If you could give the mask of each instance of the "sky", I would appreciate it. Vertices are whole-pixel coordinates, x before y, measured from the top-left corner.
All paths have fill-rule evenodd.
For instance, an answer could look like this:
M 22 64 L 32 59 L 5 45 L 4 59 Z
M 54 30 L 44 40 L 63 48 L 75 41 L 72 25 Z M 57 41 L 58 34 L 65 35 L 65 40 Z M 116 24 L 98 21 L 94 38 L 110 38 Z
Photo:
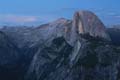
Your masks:
M 64 18 L 71 19 L 73 18 L 73 14 L 77 11 L 82 10 L 88 10 L 94 12 L 102 21 L 105 25 L 111 25 L 120 24 L 120 0 L 0 0 L 0 25 L 38 25 L 46 23 L 51 22 L 59 18 Z

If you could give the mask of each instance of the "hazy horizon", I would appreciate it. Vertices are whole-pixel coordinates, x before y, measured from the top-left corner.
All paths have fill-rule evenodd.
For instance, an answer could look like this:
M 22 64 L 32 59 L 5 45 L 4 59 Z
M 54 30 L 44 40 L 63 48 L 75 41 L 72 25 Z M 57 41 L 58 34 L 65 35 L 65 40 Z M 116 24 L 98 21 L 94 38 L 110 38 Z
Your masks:
M 94 12 L 102 21 L 105 25 L 112 25 L 119 24 L 120 20 L 120 10 L 119 12 L 120 7 L 119 5 L 120 1 L 116 0 L 117 1 L 113 0 L 73 0 L 67 1 L 63 0 L 57 1 L 59 0 L 51 0 L 53 1 L 47 0 L 18 0 L 20 1 L 14 0 L 1 0 L 0 3 L 0 24 L 1 26 L 6 25 L 11 25 L 9 26 L 16 25 L 29 25 L 29 26 L 39 25 L 53 21 L 59 18 L 73 19 L 72 18 L 73 16 L 75 11 L 82 10 L 88 10 Z

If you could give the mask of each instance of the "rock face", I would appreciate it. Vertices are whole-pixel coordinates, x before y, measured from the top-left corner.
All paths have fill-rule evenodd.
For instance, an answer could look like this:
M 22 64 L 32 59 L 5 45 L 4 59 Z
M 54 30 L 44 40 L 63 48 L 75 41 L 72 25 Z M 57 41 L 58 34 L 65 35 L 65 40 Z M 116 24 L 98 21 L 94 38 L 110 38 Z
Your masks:
M 3 80 L 7 80 L 11 79 L 14 80 L 19 79 L 17 78 L 21 76 L 19 76 L 21 71 L 19 71 L 20 67 L 19 68 L 20 60 L 20 59 L 22 55 L 21 55 L 19 50 L 12 41 L 12 40 L 9 39 L 7 35 L 6 35 L 2 32 L 0 30 L 0 79 Z
M 119 71 L 117 67 L 119 67 L 118 61 L 119 63 L 119 52 L 117 52 L 117 49 L 114 49 L 113 46 L 110 45 L 100 41 L 90 40 L 80 47 L 78 52 L 74 51 L 74 47 L 70 46 L 65 40 L 63 37 L 61 37 L 53 40 L 51 45 L 43 48 L 42 50 L 38 51 L 38 52 L 34 57 L 31 65 L 26 76 L 25 75 L 25 80 L 63 80 L 61 79 L 68 80 L 117 80 L 117 77 L 119 80 Z M 76 57 L 72 56 L 74 54 L 75 54 L 78 53 Z M 71 58 L 74 62 L 74 63 L 71 64 Z
M 19 48 L 26 47 L 34 47 L 36 45 L 51 41 L 53 39 L 56 37 L 64 36 L 62 35 L 64 34 L 68 31 L 66 30 L 70 30 L 67 28 L 70 28 L 72 25 L 72 21 L 62 18 L 59 19 L 53 22 L 46 24 L 40 25 L 42 26 L 34 27 L 5 27 L 1 29 L 4 33 L 6 33 L 11 39 L 12 37 L 12 39 L 16 44 L 16 46 L 17 44 Z
M 110 40 L 110 38 L 106 32 L 105 26 L 104 25 L 95 14 L 89 11 L 78 11 L 80 12 L 76 12 L 74 15 L 73 22 L 73 27 L 76 27 L 78 31 L 79 34 L 89 34 L 91 36 L 95 37 L 99 37 L 103 38 L 107 40 Z
M 111 38 L 113 44 L 114 44 L 119 46 L 120 44 L 120 29 L 115 27 L 111 28 L 108 28 L 107 31 L 109 34 Z
M 6 66 L 6 67 L 10 65 L 11 62 L 15 62 L 11 64 L 15 64 L 16 62 L 19 58 L 18 57 L 20 56 L 17 48 L 7 36 L 2 32 L 0 32 L 0 60 L 1 58 L 0 63 L 1 66 Z M 4 56 L 4 57 L 3 58 L 3 56 Z M 12 58 L 11 59 L 11 57 L 12 57 Z
M 101 21 L 100 21 L 96 15 L 91 12 L 87 11 L 79 11 L 81 12 L 76 12 L 73 18 L 73 20 L 67 20 L 63 18 L 61 18 L 51 23 L 45 24 L 38 27 L 23 27 L 17 28 L 19 27 L 6 28 L 0 29 L 3 33 L 3 34 L 0 34 L 0 50 L 4 45 L 4 44 L 8 43 L 13 46 L 13 44 L 6 39 L 4 39 L 3 35 L 5 33 L 14 43 L 15 47 L 11 47 L 10 48 L 8 44 L 6 47 L 5 45 L 6 51 L 8 46 L 10 50 L 8 51 L 14 50 L 18 52 L 23 55 L 25 55 L 20 58 L 21 64 L 17 66 L 23 66 L 23 67 L 19 69 L 21 70 L 23 75 L 19 74 L 18 73 L 17 78 L 14 80 L 119 80 L 120 78 L 120 68 L 119 70 L 120 64 L 120 48 L 113 45 L 108 42 L 111 40 L 109 36 L 106 31 L 105 27 Z M 5 63 L 7 59 L 3 60 L 4 56 L 2 54 L 0 62 L 4 62 Z M 10 61 L 12 61 L 8 64 L 14 63 L 14 58 L 10 57 Z M 11 70 L 16 72 L 16 69 L 7 67 Z M 15 52 L 11 53 L 4 52 L 2 53 L 7 54 L 9 55 L 14 53 Z M 20 78 L 20 76 L 18 75 L 24 76 L 24 78 Z M 6 80 L 13 79 L 11 78 L 7 79 Z M 20 52 L 17 50 L 19 48 Z M 0 71 L 1 73 L 5 71 Z M 5 80 L 1 78 L 0 78 L 1 80 Z M 8 66 L 10 65 L 5 65 Z
M 44 45 L 44 47 L 39 49 L 37 53 L 35 55 L 27 73 L 25 77 L 25 80 L 71 80 L 115 80 L 119 79 L 119 71 L 117 68 L 119 65 L 119 49 L 114 48 L 114 46 L 106 42 L 107 41 L 111 40 L 106 32 L 104 25 L 101 22 L 93 13 L 87 11 L 83 11 L 81 12 L 77 12 L 72 22 L 72 26 L 66 26 L 66 29 L 65 31 L 64 28 L 65 26 L 60 26 L 60 28 L 56 27 L 53 28 L 53 30 L 52 34 L 54 35 L 59 33 L 61 35 L 54 37 L 49 41 L 50 45 Z M 92 22 L 86 22 L 89 17 L 91 17 L 90 20 Z M 56 34 L 55 30 L 59 30 L 57 32 Z M 102 40 L 105 39 L 106 41 Z
M 60 19 L 59 19 L 51 23 L 46 24 L 36 27 L 5 27 L 1 29 L 0 30 L 7 35 L 8 39 L 11 39 L 14 44 L 19 50 L 20 51 L 18 51 L 21 56 L 22 54 L 22 57 L 21 57 L 19 62 L 17 66 L 17 69 L 16 67 L 12 69 L 9 70 L 11 70 L 10 73 L 8 74 L 16 75 L 17 79 L 14 77 L 12 78 L 2 79 L 3 80 L 7 80 L 11 79 L 14 80 L 13 78 L 15 78 L 15 80 L 16 80 L 19 78 L 23 80 L 20 76 L 22 76 L 22 78 L 28 68 L 31 62 L 33 57 L 38 51 L 39 50 L 44 49 L 42 48 L 46 46 L 44 45 L 51 45 L 51 41 L 56 38 L 61 36 L 66 35 L 66 37 L 67 40 L 67 36 L 66 33 L 68 28 L 68 31 L 72 25 L 72 21 L 62 18 Z M 7 73 L 6 71 L 4 75 L 1 75 L 5 78 L 5 77 L 7 74 Z M 13 58 L 9 56 L 10 60 L 15 59 Z M 16 72 L 18 73 L 12 73 L 11 71 Z M 10 64 L 14 63 L 15 62 L 10 62 Z M 4 60 L 1 60 L 1 62 L 4 62 Z M 2 42 L 0 45 L 3 45 Z M 5 52 L 2 54 L 6 54 Z M 8 41 L 4 42 L 7 43 L 7 42 Z M 2 57 L 5 55 L 1 56 Z M 11 52 L 10 54 L 12 54 Z M 16 59 L 15 61 L 17 61 Z M 20 69 L 20 73 L 19 71 Z M 1 72 L 3 72 L 2 70 Z M 19 73 L 21 74 L 18 74 Z

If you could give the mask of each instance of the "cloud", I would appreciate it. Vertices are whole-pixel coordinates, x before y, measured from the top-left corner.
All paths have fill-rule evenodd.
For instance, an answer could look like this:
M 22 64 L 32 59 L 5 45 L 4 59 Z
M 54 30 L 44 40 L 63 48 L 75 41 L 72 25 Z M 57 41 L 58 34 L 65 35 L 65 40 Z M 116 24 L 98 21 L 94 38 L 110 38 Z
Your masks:
M 32 16 L 24 15 L 9 14 L 0 14 L 0 25 L 14 25 L 12 26 L 17 25 L 29 25 L 27 26 L 31 25 L 35 25 L 35 26 L 47 23 L 51 22 L 61 17 L 55 14 L 41 14 Z
M 118 18 L 120 19 L 120 15 L 117 15 L 113 17 Z
M 29 16 L 15 15 L 8 14 L 6 15 L 0 15 L 0 22 L 6 22 L 17 23 L 21 23 L 34 22 L 38 20 L 36 16 Z
M 116 16 L 116 13 L 112 12 L 108 12 L 108 14 L 106 15 L 112 16 Z
M 107 15 L 109 17 L 111 17 L 115 18 L 120 19 L 120 14 L 118 14 L 114 12 L 108 12 Z
M 69 8 L 67 7 L 65 8 L 61 8 L 62 11 L 71 11 L 78 10 L 78 8 L 71 8 L 73 7 Z

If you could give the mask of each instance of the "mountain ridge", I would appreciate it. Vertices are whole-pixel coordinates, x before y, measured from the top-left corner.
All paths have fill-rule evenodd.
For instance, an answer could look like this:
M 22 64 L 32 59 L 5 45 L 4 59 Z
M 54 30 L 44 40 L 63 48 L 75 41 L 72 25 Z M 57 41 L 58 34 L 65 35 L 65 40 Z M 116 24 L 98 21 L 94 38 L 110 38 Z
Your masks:
M 117 47 L 113 44 L 111 44 L 112 39 L 111 35 L 109 35 L 103 23 L 98 18 L 95 14 L 89 11 L 78 11 L 73 15 L 73 20 L 69 20 L 62 18 L 59 19 L 51 23 L 40 25 L 42 26 L 34 27 L 11 27 L 13 28 L 8 27 L 0 29 L 0 31 L 8 36 L 8 39 L 10 39 L 18 49 L 19 54 L 23 56 L 19 59 L 20 63 L 19 66 L 19 70 L 22 71 L 21 74 L 17 74 L 20 72 L 14 73 L 13 72 L 13 76 L 15 74 L 19 77 L 13 79 L 11 78 L 7 79 L 3 77 L 3 79 L 2 80 L 10 80 L 8 79 L 17 80 L 68 80 L 116 80 L 120 79 L 119 74 L 120 76 L 120 70 L 118 70 L 118 67 L 120 67 L 119 60 L 120 62 L 120 57 L 119 52 L 120 54 L 120 49 L 118 45 Z M 8 53 L 10 52 L 4 52 L 0 54 L 5 54 L 2 57 L 6 54 L 10 54 Z M 5 44 L 0 43 L 0 47 L 1 45 L 3 46 Z M 17 70 L 13 68 L 12 71 L 17 71 Z M 6 76 L 7 73 L 6 73 L 2 76 Z M 0 48 L 0 52 L 2 52 L 1 47 Z M 4 71 L 0 71 L 2 75 L 2 73 Z M 13 53 L 9 53 L 12 55 L 13 55 Z M 1 38 L 0 38 L 1 41 L 3 39 Z M 8 41 L 4 42 L 7 43 Z M 12 66 L 11 63 L 10 66 Z M 12 58 L 14 57 L 9 57 Z M 1 79 L 1 75 L 0 78 Z

